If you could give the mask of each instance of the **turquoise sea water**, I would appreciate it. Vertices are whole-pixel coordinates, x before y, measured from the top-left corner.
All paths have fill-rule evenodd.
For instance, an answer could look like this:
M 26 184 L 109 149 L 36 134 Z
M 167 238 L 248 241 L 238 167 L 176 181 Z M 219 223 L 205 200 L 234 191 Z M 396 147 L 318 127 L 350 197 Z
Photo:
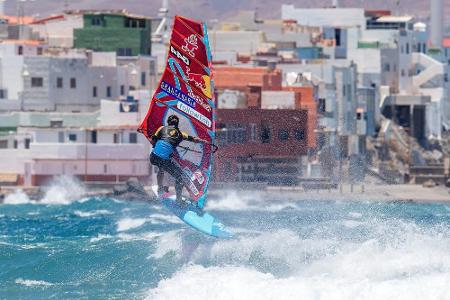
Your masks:
M 47 193 L 42 204 L 35 203 L 19 192 L 10 196 L 0 208 L 0 299 L 450 299 L 450 206 L 442 204 L 425 204 L 324 201 L 284 201 L 277 199 L 262 202 L 250 196 L 242 199 L 237 195 L 230 195 L 223 199 L 210 200 L 207 210 L 218 217 L 236 233 L 236 238 L 231 240 L 219 240 L 196 233 L 160 206 L 142 202 L 119 201 L 107 198 L 91 198 L 77 199 L 75 190 L 69 193 L 61 188 Z

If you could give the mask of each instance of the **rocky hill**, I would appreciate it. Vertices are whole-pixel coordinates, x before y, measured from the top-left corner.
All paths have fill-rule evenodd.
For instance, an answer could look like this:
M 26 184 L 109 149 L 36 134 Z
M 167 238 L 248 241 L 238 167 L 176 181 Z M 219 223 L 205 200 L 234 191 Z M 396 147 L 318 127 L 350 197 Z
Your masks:
M 240 10 L 250 10 L 257 9 L 260 17 L 267 18 L 275 18 L 280 17 L 281 4 L 286 3 L 290 3 L 298 7 L 323 7 L 328 6 L 333 2 L 330 0 L 291 0 L 287 1 L 261 0 L 229 0 L 225 1 L 221 0 L 169 0 L 169 7 L 171 14 L 181 14 L 205 20 L 212 19 L 223 19 L 234 14 Z M 157 10 L 161 5 L 162 0 L 80 0 L 76 1 L 50 0 L 36 0 L 32 2 L 25 2 L 25 14 L 37 14 L 44 16 L 59 12 L 65 8 L 65 2 L 69 9 L 118 9 L 125 8 L 132 12 L 152 16 L 157 15 Z M 388 9 L 401 14 L 410 14 L 418 16 L 422 18 L 427 18 L 429 14 L 429 0 L 416 1 L 406 0 L 340 0 L 339 2 L 341 7 L 362 7 L 370 9 Z M 17 14 L 16 1 L 6 1 L 6 12 L 10 14 Z M 446 24 L 450 23 L 450 0 L 444 0 L 446 19 Z

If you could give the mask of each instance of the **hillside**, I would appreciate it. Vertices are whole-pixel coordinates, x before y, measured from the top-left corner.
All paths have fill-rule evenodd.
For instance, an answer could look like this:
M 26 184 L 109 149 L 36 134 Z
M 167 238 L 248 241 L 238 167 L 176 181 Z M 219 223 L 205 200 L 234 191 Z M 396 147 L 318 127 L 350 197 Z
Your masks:
M 220 0 L 169 0 L 169 7 L 171 14 L 182 14 L 193 18 L 197 18 L 205 20 L 214 19 L 223 19 L 241 10 L 257 9 L 260 16 L 264 18 L 275 18 L 280 17 L 281 3 L 289 3 L 293 4 L 297 7 L 323 7 L 331 4 L 332 0 L 294 0 L 284 1 L 262 0 L 249 0 L 245 1 L 237 0 L 230 0 L 226 1 Z M 90 0 L 80 0 L 76 2 L 71 1 L 67 1 L 69 9 L 116 9 L 125 8 L 132 12 L 151 16 L 155 16 L 161 4 L 161 0 L 98 0 L 94 1 Z M 398 8 L 396 6 L 397 0 L 340 0 L 341 7 L 362 7 L 370 9 L 390 9 L 393 11 L 397 11 L 402 14 L 412 14 L 424 18 L 428 17 L 429 11 L 429 1 L 414 1 L 400 0 Z M 63 10 L 65 1 L 59 0 L 37 0 L 34 2 L 26 2 L 25 10 L 26 14 L 38 14 L 44 16 Z M 6 11 L 10 14 L 17 14 L 17 9 L 15 6 L 16 1 L 6 1 Z M 445 0 L 445 4 L 446 24 L 450 23 L 450 1 Z

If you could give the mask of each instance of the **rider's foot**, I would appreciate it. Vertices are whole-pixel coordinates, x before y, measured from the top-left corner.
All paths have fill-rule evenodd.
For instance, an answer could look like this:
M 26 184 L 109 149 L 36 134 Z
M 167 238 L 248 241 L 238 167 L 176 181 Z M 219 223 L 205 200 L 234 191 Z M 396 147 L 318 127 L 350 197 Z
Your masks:
M 169 189 L 167 186 L 162 186 L 158 187 L 158 195 L 161 195 L 165 193 L 168 193 Z

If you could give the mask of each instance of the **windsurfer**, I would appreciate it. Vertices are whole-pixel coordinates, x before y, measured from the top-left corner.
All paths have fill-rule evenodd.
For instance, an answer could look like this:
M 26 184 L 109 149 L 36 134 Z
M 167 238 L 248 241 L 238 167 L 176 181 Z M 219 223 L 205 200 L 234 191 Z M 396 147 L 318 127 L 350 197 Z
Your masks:
M 179 118 L 175 115 L 170 115 L 167 120 L 168 125 L 160 127 L 151 137 L 151 141 L 153 148 L 150 158 L 150 162 L 154 165 L 158 167 L 157 179 L 158 189 L 158 194 L 162 194 L 167 188 L 163 186 L 164 176 L 164 171 L 170 174 L 175 180 L 175 186 L 177 202 L 182 203 L 182 190 L 186 180 L 183 172 L 179 166 L 171 160 L 172 154 L 182 141 L 185 140 L 196 143 L 207 143 L 207 141 L 196 137 L 190 136 L 178 128 L 179 122 Z

